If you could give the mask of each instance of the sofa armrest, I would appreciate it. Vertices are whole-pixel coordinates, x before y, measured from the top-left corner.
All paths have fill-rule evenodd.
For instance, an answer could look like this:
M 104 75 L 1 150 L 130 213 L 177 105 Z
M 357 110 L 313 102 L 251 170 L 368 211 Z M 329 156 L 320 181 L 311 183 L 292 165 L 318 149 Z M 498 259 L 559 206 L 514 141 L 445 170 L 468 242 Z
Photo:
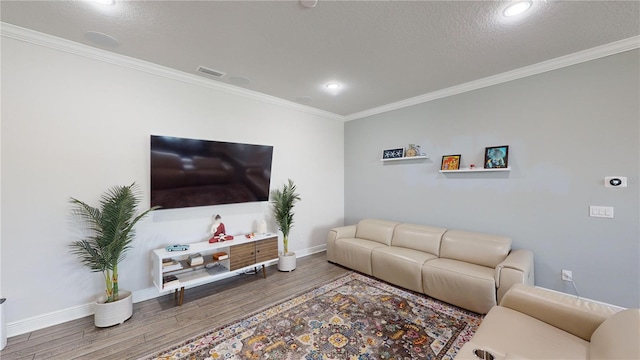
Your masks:
M 348 225 L 350 226 L 345 226 L 333 228 L 329 230 L 327 241 L 327 260 L 331 262 L 336 262 L 335 253 L 335 244 L 338 239 L 343 238 L 354 238 L 357 230 L 357 225 Z
M 502 299 L 500 306 L 506 307 L 532 317 L 588 341 L 595 330 L 603 321 L 615 314 L 619 310 L 608 306 L 585 300 L 569 295 L 522 284 L 514 284 Z
M 525 284 L 533 286 L 534 284 L 534 263 L 532 251 L 520 249 L 511 251 L 504 261 L 497 266 L 495 270 L 495 279 L 497 290 L 497 302 L 499 303 L 506 292 L 516 283 Z
M 329 231 L 329 239 L 334 238 L 334 239 L 345 238 L 354 238 L 356 234 L 357 226 L 358 225 L 347 225 L 349 226 L 345 226 L 333 228 Z

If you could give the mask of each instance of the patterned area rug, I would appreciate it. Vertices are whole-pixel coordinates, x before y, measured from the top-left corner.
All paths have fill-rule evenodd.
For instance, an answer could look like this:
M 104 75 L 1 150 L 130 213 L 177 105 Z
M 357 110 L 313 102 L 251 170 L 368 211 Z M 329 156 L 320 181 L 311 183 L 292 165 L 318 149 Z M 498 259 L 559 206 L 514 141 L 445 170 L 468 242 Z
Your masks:
M 313 290 L 260 312 L 238 322 L 209 332 L 146 359 L 452 359 L 463 344 L 471 338 L 482 321 L 482 316 L 457 308 L 422 295 L 407 291 L 359 274 L 352 273 Z

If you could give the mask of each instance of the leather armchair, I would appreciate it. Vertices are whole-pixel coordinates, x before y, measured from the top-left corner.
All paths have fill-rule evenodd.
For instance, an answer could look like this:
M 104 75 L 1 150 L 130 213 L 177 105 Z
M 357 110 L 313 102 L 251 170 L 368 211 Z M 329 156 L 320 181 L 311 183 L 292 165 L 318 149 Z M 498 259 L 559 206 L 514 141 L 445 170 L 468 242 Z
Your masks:
M 572 296 L 522 284 L 514 284 L 502 299 L 500 305 L 491 309 L 471 340 L 461 348 L 456 356 L 456 360 L 477 360 L 473 353 L 475 349 L 488 350 L 497 360 L 504 359 L 640 359 L 640 309 L 618 309 Z

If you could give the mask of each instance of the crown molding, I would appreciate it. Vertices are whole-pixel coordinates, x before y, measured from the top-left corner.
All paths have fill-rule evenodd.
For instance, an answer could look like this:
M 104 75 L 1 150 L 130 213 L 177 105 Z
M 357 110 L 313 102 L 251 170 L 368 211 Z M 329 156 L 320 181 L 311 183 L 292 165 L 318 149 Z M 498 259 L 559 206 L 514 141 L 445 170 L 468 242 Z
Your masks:
M 443 89 L 396 102 L 355 113 L 346 116 L 344 121 L 349 121 L 367 117 L 439 99 L 511 81 L 547 72 L 608 56 L 640 48 L 640 36 L 636 36 L 582 51 L 514 70 Z
M 142 60 L 96 48 L 86 45 L 3 22 L 0 22 L 0 36 L 9 38 L 57 50 L 119 66 L 140 71 L 178 81 L 243 97 L 325 118 L 344 122 L 344 116 L 300 104 L 258 92 L 219 82 L 156 64 Z
M 10 24 L 0 21 L 0 35 L 6 37 L 124 67 L 191 84 L 243 97 L 329 119 L 339 121 L 351 121 L 463 93 L 535 75 L 635 49 L 640 48 L 640 36 L 636 36 L 625 39 L 521 68 L 458 85 L 344 116 L 250 90 L 219 82 L 138 59 L 96 48 Z

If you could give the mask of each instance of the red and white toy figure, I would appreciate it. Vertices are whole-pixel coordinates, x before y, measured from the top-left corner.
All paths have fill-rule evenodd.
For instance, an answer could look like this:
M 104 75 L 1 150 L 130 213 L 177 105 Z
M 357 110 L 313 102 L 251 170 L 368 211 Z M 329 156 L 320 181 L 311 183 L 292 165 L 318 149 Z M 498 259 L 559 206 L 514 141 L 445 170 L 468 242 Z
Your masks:
M 210 232 L 213 236 L 209 239 L 209 243 L 214 243 L 227 240 L 231 240 L 235 237 L 225 234 L 226 230 L 224 225 L 221 221 L 221 216 L 217 214 L 214 218 L 214 223 L 212 224 Z

